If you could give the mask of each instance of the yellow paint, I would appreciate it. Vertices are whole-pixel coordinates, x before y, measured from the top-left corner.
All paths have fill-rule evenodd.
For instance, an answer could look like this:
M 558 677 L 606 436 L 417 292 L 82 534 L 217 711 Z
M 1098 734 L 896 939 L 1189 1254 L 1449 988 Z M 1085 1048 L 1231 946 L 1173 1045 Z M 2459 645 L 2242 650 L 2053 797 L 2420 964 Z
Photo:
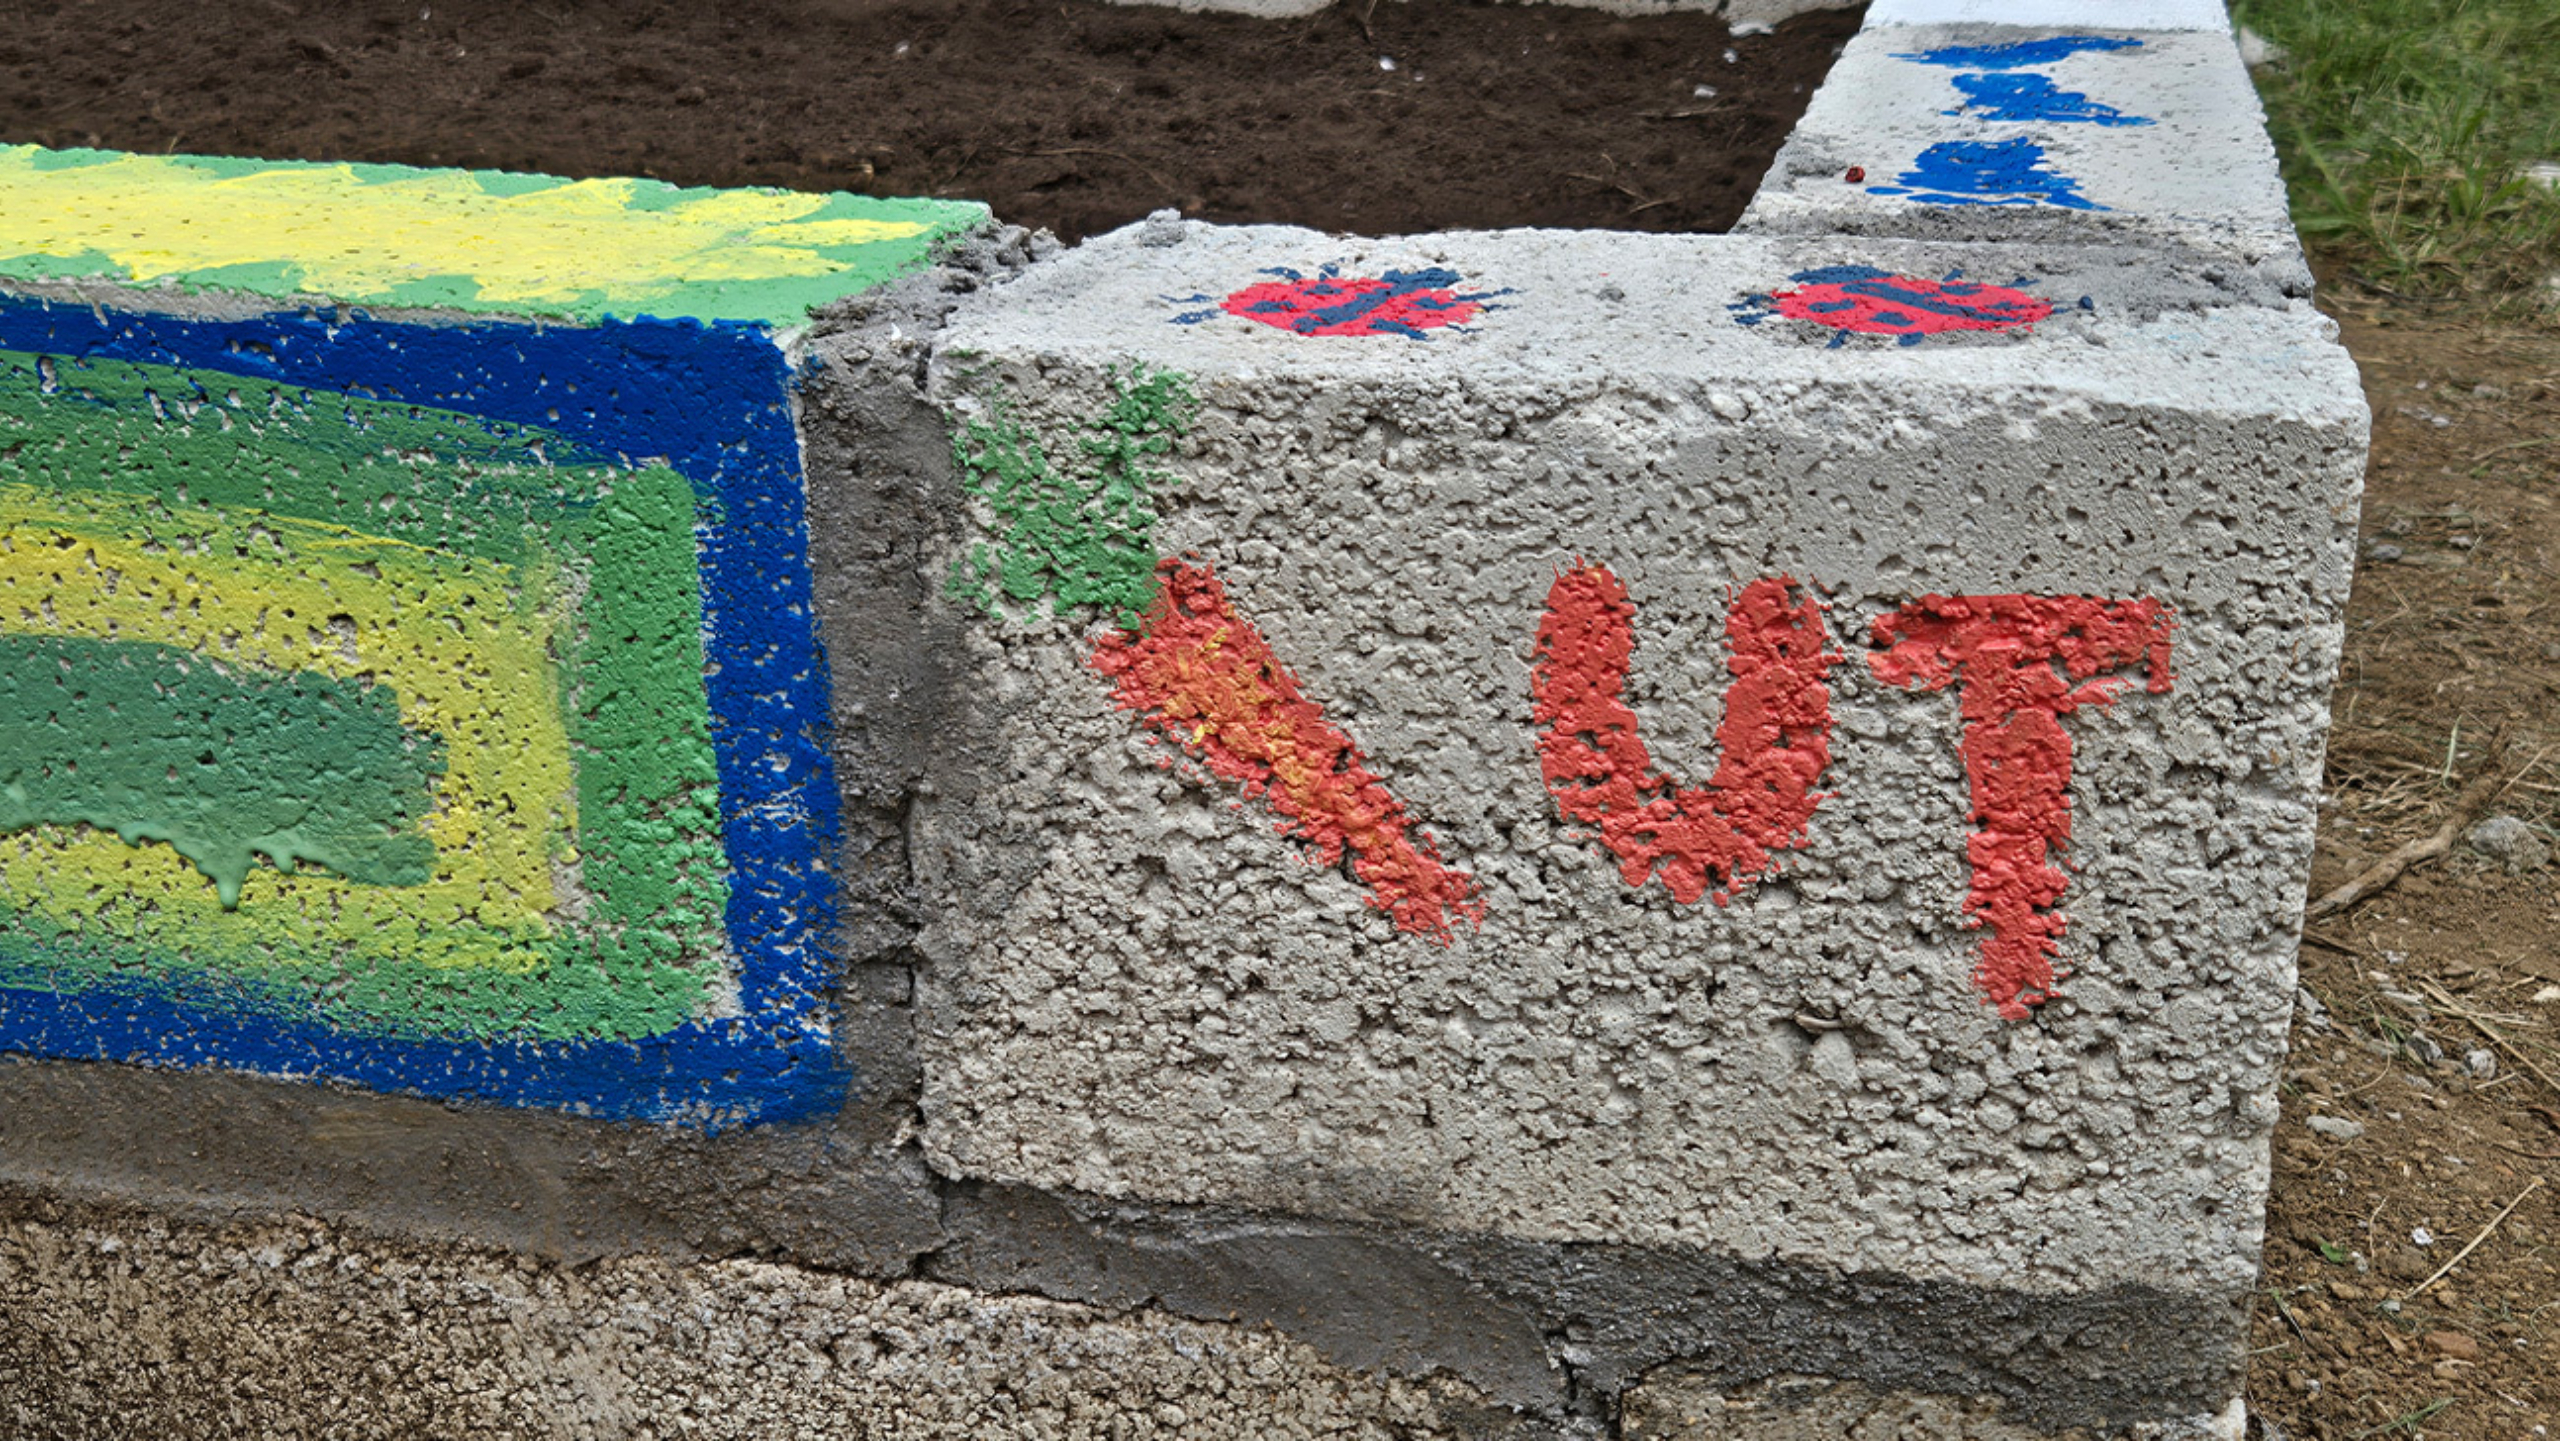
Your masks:
M 218 662 L 373 678 L 394 688 L 407 725 L 443 736 L 447 769 L 427 824 L 439 861 L 428 885 L 398 888 L 355 885 L 326 874 L 253 870 L 237 913 L 224 913 L 212 885 L 169 846 L 128 847 L 111 833 L 45 828 L 0 842 L 0 891 L 25 912 L 68 928 L 182 951 L 222 934 L 281 962 L 312 963 L 343 953 L 435 965 L 531 969 L 555 901 L 550 840 L 575 824 L 571 759 L 553 662 L 555 577 L 302 519 L 164 508 L 153 499 L 88 492 L 74 500 L 35 486 L 0 485 L 0 630 L 184 646 Z
M 229 176 L 177 157 L 130 155 L 69 167 L 41 167 L 38 146 L 0 147 L 0 255 L 109 256 L 130 280 L 147 282 L 232 267 L 289 264 L 303 290 L 342 297 L 378 296 L 403 284 L 468 277 L 482 302 L 528 307 L 577 306 L 598 294 L 639 299 L 705 283 L 823 276 L 845 268 L 818 249 L 918 237 L 933 227 L 923 222 L 809 217 L 830 205 L 829 197 L 763 190 L 696 193 L 656 209 L 632 209 L 641 182 L 616 178 L 567 182 L 512 195 L 492 193 L 467 171 L 402 171 L 387 180 L 346 165 L 277 166 Z

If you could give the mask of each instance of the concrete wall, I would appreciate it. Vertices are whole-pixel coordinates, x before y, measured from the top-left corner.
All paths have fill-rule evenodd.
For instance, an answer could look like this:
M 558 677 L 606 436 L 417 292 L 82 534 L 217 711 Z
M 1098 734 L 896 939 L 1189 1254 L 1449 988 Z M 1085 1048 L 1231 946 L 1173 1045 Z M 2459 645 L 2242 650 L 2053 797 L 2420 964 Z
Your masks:
M 1158 219 L 1066 253 L 963 206 L 408 171 L 0 151 L 0 726 L 0 1401 L 24 1435 L 102 1435 L 100 1416 L 208 1435 L 2233 1436 L 2279 1062 L 2365 435 L 2355 378 L 2304 290 L 2228 36 L 2156 4 L 2095 35 L 2008 7 L 1911 0 L 1873 16 L 1736 238 L 1514 232 L 1376 241 Z M 1906 169 L 1943 144 L 2033 143 L 2096 209 L 1826 187 L 1827 148 L 1861 134 Z M 2220 135 L 2222 187 L 2162 173 Z M 2038 115 L 1940 114 L 1974 91 Z

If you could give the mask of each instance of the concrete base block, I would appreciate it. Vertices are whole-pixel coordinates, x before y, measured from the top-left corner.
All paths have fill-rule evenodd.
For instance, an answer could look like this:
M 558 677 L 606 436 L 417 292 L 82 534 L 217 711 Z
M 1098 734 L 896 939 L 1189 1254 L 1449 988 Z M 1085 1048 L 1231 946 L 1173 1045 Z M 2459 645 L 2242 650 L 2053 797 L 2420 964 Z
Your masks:
M 608 1260 L 575 1269 L 492 1252 L 387 1243 L 305 1221 L 212 1229 L 117 1212 L 0 1202 L 0 1430 L 61 1441 L 122 1441 L 141 1432 L 211 1438 L 415 1437 L 630 1441 L 646 1438 L 825 1438 L 1056 1441 L 1097 1437 L 1208 1441 L 1390 1436 L 1428 1440 L 1527 1435 L 1451 1382 L 1411 1382 L 1342 1370 L 1274 1331 L 910 1282 L 864 1281 L 747 1261 L 686 1265 L 655 1259 Z
M 1675 1370 L 1647 1380 L 1627 1394 L 1622 1421 L 1626 1441 L 2067 1441 L 2083 1441 L 2098 1434 L 2082 1428 L 2056 1431 L 2008 1420 L 2007 1409 L 1995 1400 L 1880 1391 L 1868 1387 L 1813 1378 L 1786 1377 L 1747 1387 L 1718 1387 L 1690 1373 Z M 2246 1411 L 2237 1401 L 2220 1413 L 2138 1426 L 2117 1434 L 2146 1441 L 2242 1441 Z

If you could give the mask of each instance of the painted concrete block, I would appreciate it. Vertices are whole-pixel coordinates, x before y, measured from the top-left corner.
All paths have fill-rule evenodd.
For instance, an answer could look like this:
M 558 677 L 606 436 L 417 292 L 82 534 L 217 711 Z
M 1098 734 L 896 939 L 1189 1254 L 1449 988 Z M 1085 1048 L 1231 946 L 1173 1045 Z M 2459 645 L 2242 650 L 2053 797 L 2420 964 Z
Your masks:
M 2144 1293 L 2232 1305 L 2180 1342 L 2235 1363 L 2251 1279 L 2367 418 L 2327 321 L 2200 258 L 2109 249 L 1509 232 L 1388 242 L 1156 222 L 1095 241 L 963 307 L 932 363 L 965 517 L 927 564 L 958 611 L 954 695 L 911 834 L 926 914 L 918 995 L 925 1150 L 941 1173 L 1139 1201 L 1295 1212 L 1547 1242 L 1616 1243 L 2011 1297 Z
M 823 1009 L 834 801 L 805 550 L 791 344 L 811 305 L 887 280 L 984 216 L 977 206 L 361 166 L 284 164 L 0 148 L 0 850 L 0 1048 L 33 1055 L 236 1069 L 598 1114 L 718 1122 L 822 1111 L 844 1093 Z
M 1907 0 L 1872 12 L 1812 100 L 1737 228 L 1744 233 L 1873 235 L 1929 239 L 2171 244 L 2222 254 L 2306 294 L 2308 285 L 2260 108 L 2219 5 L 2174 0 L 2107 7 Z

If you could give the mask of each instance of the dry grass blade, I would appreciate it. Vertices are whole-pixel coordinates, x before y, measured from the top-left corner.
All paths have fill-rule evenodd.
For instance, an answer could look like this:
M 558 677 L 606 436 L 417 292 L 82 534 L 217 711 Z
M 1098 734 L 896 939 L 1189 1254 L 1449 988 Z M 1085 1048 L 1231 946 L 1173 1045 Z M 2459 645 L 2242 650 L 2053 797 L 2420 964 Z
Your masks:
M 2403 1302 L 2413 1299 L 2443 1279 L 2464 1259 L 2480 1246 L 2519 1205 L 2543 1184 L 2543 1178 L 2537 1175 L 2460 1251 L 2430 1276 L 2399 1298 Z

